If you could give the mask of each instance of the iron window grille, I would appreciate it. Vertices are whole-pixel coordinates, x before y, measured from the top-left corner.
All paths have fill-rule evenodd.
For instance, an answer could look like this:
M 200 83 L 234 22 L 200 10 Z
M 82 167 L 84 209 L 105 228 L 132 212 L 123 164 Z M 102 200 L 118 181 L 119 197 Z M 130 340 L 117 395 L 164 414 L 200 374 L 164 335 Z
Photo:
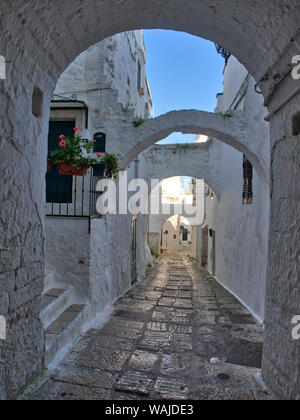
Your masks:
M 243 204 L 252 204 L 253 202 L 253 166 L 245 156 L 243 158 Z

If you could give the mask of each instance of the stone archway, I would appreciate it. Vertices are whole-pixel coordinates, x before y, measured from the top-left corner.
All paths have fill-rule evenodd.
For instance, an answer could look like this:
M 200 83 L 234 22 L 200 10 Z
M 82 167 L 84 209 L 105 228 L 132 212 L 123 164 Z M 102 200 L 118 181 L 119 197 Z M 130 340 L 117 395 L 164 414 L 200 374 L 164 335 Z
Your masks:
M 149 148 L 143 153 L 140 159 L 142 159 L 140 176 L 147 180 L 157 179 L 162 180 L 176 176 L 185 176 L 193 178 L 202 179 L 213 189 L 218 198 L 220 194 L 220 183 L 219 168 L 221 152 L 221 144 L 215 140 L 211 140 L 206 143 L 199 144 L 175 145 L 156 145 Z
M 151 252 L 156 256 L 161 255 L 161 247 L 163 239 L 167 239 L 172 242 L 172 236 L 167 228 L 168 233 L 165 238 L 162 228 L 168 221 L 176 216 L 181 217 L 187 222 L 191 228 L 191 232 L 192 238 L 196 240 L 191 245 L 196 257 L 196 254 L 198 245 L 197 230 L 203 223 L 205 219 L 205 198 L 207 181 L 200 175 L 198 178 L 196 174 L 204 174 L 201 170 L 194 173 L 183 171 L 179 173 L 158 163 L 156 166 L 154 163 L 154 171 L 162 177 L 152 185 L 152 175 L 146 171 L 142 176 L 148 181 L 149 187 L 149 197 L 153 194 L 149 201 L 151 209 L 147 226 L 149 234 L 148 241 Z M 174 202 L 164 196 L 163 185 L 164 181 L 171 180 L 175 178 L 183 178 L 194 178 L 193 189 L 190 200 L 183 196 L 177 197 Z M 178 180 L 176 179 L 176 188 L 165 186 L 167 190 L 166 194 L 175 194 L 176 190 L 179 194 L 178 187 Z M 160 149 L 166 146 L 158 146 L 149 149 L 146 153 L 151 153 L 156 148 Z M 155 210 L 152 214 L 152 200 L 155 200 Z M 172 146 L 167 146 L 168 152 Z M 178 234 L 176 240 L 178 246 Z M 159 201 L 159 212 L 157 205 Z M 201 149 L 200 145 L 195 146 Z
M 1 85 L 1 107 L 0 174 L 2 182 L 1 261 L 4 269 L 0 274 L 5 297 L 2 311 L 9 314 L 10 331 L 7 341 L 0 344 L 4 360 L 0 361 L 5 368 L 0 375 L 2 396 L 15 397 L 41 369 L 43 357 L 43 339 L 42 326 L 39 318 L 41 293 L 43 284 L 44 204 L 44 175 L 46 164 L 46 141 L 51 93 L 61 73 L 82 51 L 106 37 L 126 30 L 156 28 L 184 31 L 217 42 L 230 50 L 258 81 L 270 111 L 271 133 L 271 220 L 269 250 L 265 351 L 263 373 L 266 382 L 279 398 L 298 399 L 299 395 L 298 342 L 292 340 L 290 331 L 292 318 L 300 312 L 300 297 L 297 281 L 299 270 L 299 221 L 300 185 L 295 180 L 299 178 L 299 137 L 293 135 L 291 118 L 299 108 L 299 82 L 289 77 L 291 58 L 299 54 L 298 45 L 300 11 L 298 5 L 288 0 L 275 1 L 251 0 L 244 2 L 211 0 L 151 0 L 144 2 L 137 0 L 117 1 L 95 0 L 38 2 L 27 0 L 20 5 L 17 0 L 7 1 L 1 12 L 2 35 L 0 41 L 1 52 L 10 62 L 5 81 Z M 34 102 L 39 91 L 38 105 Z M 288 347 L 290 358 L 286 358 Z
M 221 114 L 217 114 L 194 110 L 183 110 L 181 111 L 173 111 L 151 120 L 147 121 L 137 128 L 131 127 L 124 132 L 124 144 L 129 150 L 121 163 L 122 168 L 128 166 L 141 152 L 163 139 L 167 137 L 174 132 L 181 132 L 184 134 L 202 134 L 219 140 L 243 153 L 254 166 L 262 182 L 268 182 L 268 170 L 267 165 L 260 156 L 259 151 L 259 146 L 255 138 L 252 138 L 248 126 L 246 119 L 242 111 L 236 111 L 232 112 L 230 117 L 225 117 Z M 200 159 L 199 164 L 202 163 Z

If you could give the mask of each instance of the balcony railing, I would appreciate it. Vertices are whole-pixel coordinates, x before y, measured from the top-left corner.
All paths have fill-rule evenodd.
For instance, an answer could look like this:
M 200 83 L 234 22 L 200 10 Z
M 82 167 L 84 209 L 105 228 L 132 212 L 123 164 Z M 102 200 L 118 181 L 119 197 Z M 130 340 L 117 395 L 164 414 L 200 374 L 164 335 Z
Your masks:
M 96 191 L 96 187 L 99 180 L 103 179 L 104 173 L 104 165 L 95 165 L 89 169 L 87 175 L 84 177 L 73 176 L 71 182 L 71 187 L 62 201 L 64 202 L 52 202 L 47 201 L 46 208 L 46 216 L 53 217 L 88 218 L 90 222 L 92 217 L 100 217 L 97 211 L 96 206 L 97 201 L 102 193 Z

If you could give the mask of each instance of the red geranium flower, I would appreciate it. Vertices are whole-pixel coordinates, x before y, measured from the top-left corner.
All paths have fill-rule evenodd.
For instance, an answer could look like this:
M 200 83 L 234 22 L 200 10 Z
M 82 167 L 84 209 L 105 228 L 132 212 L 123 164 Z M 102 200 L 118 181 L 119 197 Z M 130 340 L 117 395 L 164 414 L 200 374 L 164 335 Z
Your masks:
M 80 130 L 77 128 L 72 129 L 76 132 Z
M 62 147 L 66 147 L 67 143 L 65 142 L 67 141 L 61 140 L 59 144 L 61 148 Z
M 63 134 L 59 136 L 60 139 L 64 139 L 65 138 L 65 134 L 64 136 Z
M 99 153 L 95 155 L 99 158 L 102 158 L 102 154 Z

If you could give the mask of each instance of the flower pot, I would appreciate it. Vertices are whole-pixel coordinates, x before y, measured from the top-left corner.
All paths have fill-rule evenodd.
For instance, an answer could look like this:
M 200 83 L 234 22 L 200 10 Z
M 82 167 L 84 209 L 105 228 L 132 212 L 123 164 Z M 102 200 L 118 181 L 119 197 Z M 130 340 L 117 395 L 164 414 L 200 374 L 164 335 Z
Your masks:
M 53 167 L 53 160 L 49 159 L 47 159 L 47 172 L 51 172 Z
M 64 163 L 60 161 L 61 162 L 58 162 L 59 169 L 59 173 L 60 175 L 77 176 L 86 176 L 89 166 L 87 165 L 83 165 L 79 168 L 78 168 L 74 166 L 69 163 Z

